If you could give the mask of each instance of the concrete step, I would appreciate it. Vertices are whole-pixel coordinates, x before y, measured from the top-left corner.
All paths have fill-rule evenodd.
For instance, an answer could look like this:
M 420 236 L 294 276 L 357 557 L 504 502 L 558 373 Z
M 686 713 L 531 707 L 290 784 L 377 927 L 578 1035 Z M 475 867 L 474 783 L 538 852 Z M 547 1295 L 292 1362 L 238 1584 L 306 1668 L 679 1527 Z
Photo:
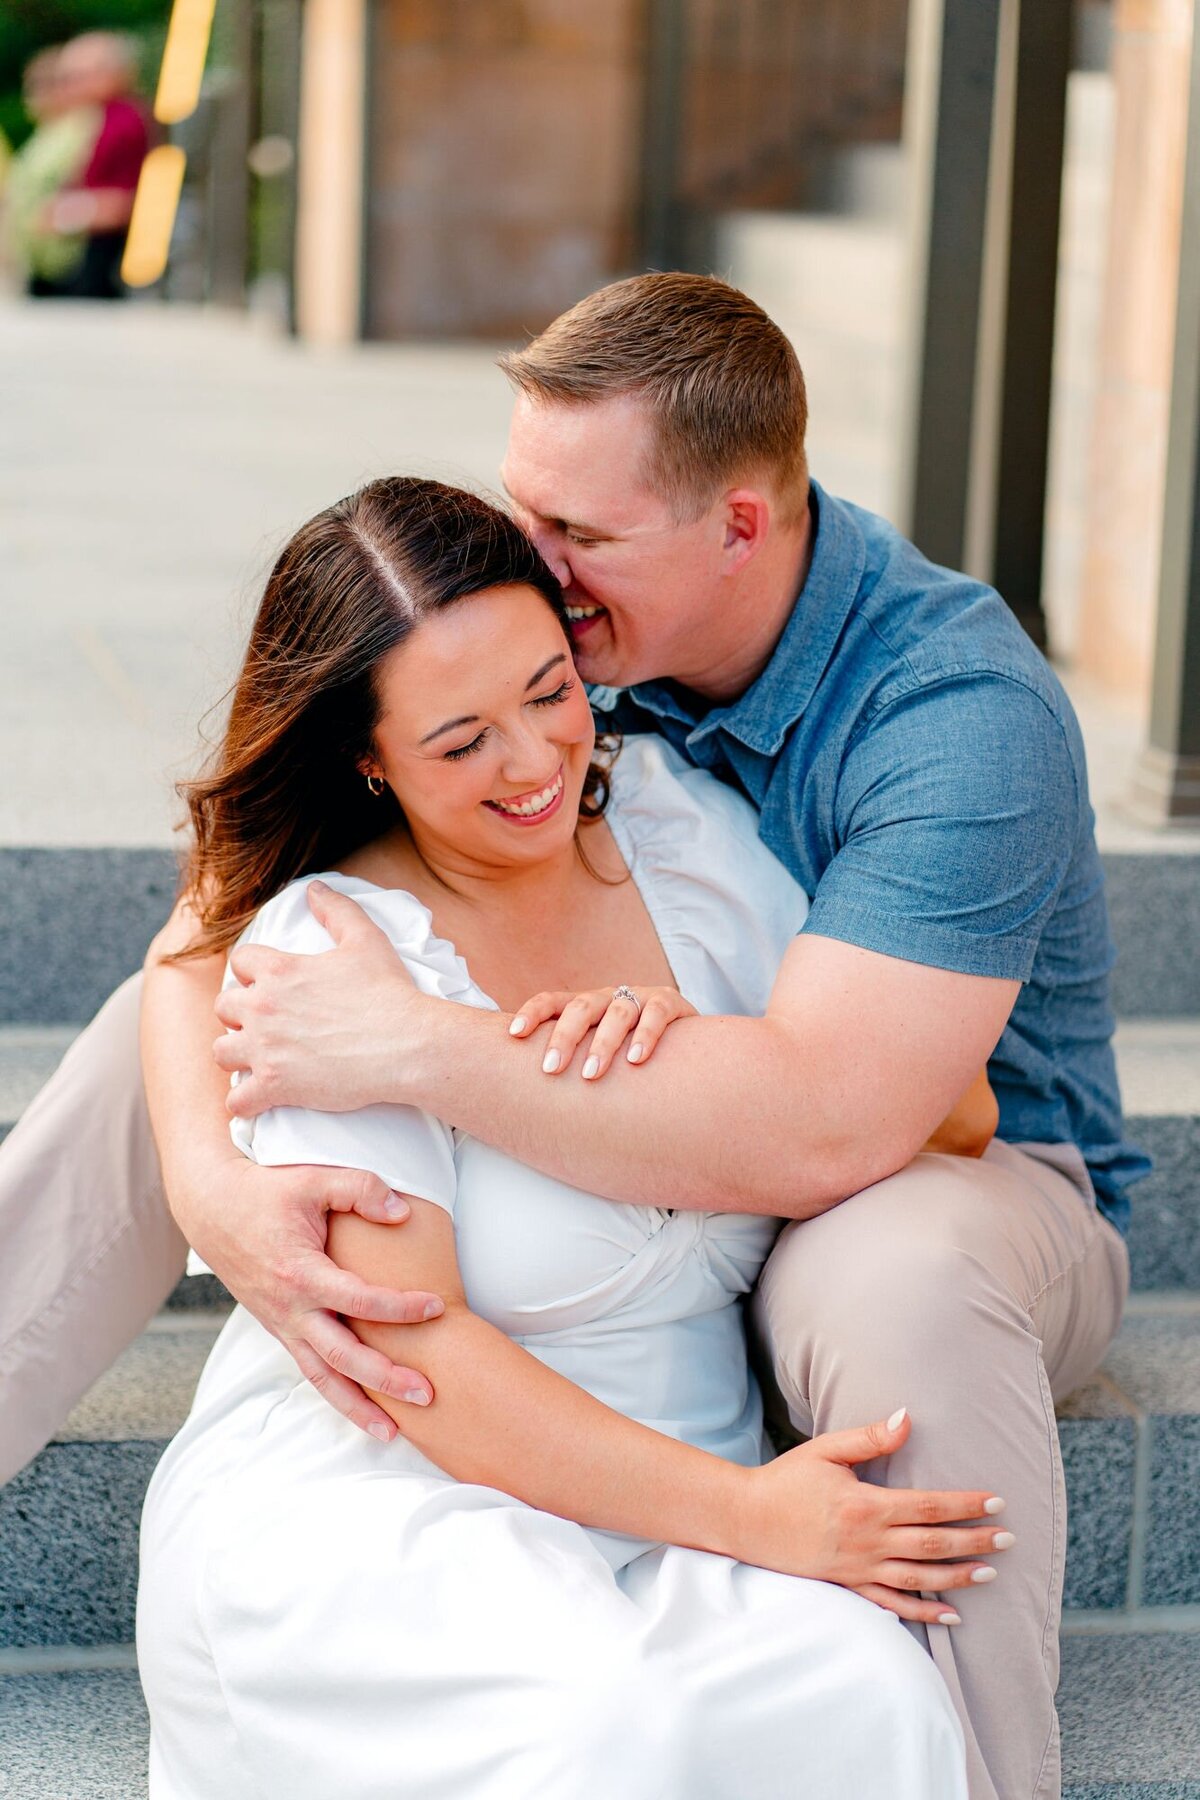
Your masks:
M 1129 1242 L 1135 1291 L 1200 1287 L 1200 1019 L 1123 1020 L 1115 1043 L 1131 1138 L 1154 1157 L 1154 1173 L 1136 1189 Z M 68 1025 L 0 1025 L 0 1140 L 53 1071 L 78 1028 Z M 211 1279 L 183 1283 L 171 1301 L 174 1306 L 214 1306 L 224 1301 L 224 1290 Z
M 120 981 L 140 964 L 149 940 L 169 911 L 176 884 L 175 861 L 169 851 L 155 850 L 0 848 L 0 1024 L 84 1023 Z M 1114 989 L 1118 1014 L 1129 1017 L 1200 1016 L 1200 854 L 1164 851 L 1104 856 L 1114 932 L 1120 954 Z
M 1146 1616 L 1146 1609 L 1200 1608 L 1200 1295 L 1135 1296 L 1120 1334 L 1098 1375 L 1060 1408 L 1060 1435 L 1069 1496 L 1068 1545 L 1065 1603 L 1080 1622 L 1113 1627 Z
M 76 1408 L 57 1440 L 0 1492 L 0 1647 L 105 1645 L 125 1641 L 133 1634 L 138 1516 L 145 1489 L 161 1450 L 187 1413 L 200 1369 L 223 1320 L 219 1314 L 186 1312 L 162 1315 Z M 1102 1372 L 1062 1408 L 1061 1437 L 1070 1500 L 1066 1602 L 1077 1627 L 1103 1626 L 1118 1630 L 1175 1619 L 1181 1608 L 1200 1610 L 1200 1297 L 1138 1300 Z
M 1200 1800 L 1200 1634 L 1130 1635 L 1119 1639 L 1066 1639 L 1058 1701 L 1063 1728 L 1064 1800 Z M 136 1669 L 128 1668 L 36 1668 L 0 1675 L 0 1797 L 10 1800 L 145 1800 L 148 1725 Z

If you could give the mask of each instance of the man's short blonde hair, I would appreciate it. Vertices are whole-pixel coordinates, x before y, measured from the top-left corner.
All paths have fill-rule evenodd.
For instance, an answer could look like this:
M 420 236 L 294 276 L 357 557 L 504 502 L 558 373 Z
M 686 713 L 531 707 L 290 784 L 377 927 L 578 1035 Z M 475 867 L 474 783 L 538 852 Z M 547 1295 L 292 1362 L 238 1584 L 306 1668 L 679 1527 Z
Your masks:
M 765 312 L 737 288 L 715 278 L 682 273 L 654 273 L 606 285 L 557 318 L 525 348 L 502 355 L 499 366 L 520 391 L 535 401 L 582 405 L 617 396 L 632 396 L 648 406 L 654 428 L 644 480 L 670 501 L 679 518 L 699 516 L 724 487 L 766 475 L 784 504 L 784 522 L 797 523 L 808 501 L 806 450 L 807 402 L 803 373 L 791 344 Z

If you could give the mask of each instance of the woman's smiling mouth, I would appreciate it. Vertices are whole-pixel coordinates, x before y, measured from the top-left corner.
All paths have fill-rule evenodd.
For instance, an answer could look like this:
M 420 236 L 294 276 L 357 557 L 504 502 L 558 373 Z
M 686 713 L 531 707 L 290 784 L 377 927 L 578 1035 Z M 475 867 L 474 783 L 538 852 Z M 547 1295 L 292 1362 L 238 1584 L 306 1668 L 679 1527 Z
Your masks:
M 490 800 L 483 802 L 489 809 L 516 824 L 523 825 L 541 822 L 557 811 L 561 805 L 564 793 L 564 772 L 561 765 L 553 781 L 543 789 L 501 800 Z

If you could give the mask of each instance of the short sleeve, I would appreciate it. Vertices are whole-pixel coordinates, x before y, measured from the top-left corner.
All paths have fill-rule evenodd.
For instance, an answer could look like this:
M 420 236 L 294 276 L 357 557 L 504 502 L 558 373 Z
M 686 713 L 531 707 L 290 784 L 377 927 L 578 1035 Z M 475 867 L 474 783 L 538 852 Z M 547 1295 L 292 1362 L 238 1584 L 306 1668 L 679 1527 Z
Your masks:
M 1010 676 L 972 674 L 938 680 L 886 705 L 850 746 L 840 771 L 835 805 L 838 848 L 819 883 L 804 930 L 906 960 L 963 973 L 1027 981 L 1042 930 L 1055 903 L 1071 860 L 1086 799 L 1079 767 L 1062 721 L 1039 694 Z
M 298 1108 L 275 1108 L 252 1120 L 233 1120 L 230 1131 L 239 1149 L 257 1163 L 269 1166 L 308 1164 L 369 1170 L 398 1192 L 427 1200 L 453 1213 L 456 1187 L 453 1133 L 443 1122 L 416 1108 L 398 1105 L 376 1105 L 351 1113 L 330 1113 Z M 410 895 L 335 876 L 321 878 L 356 900 L 387 933 L 424 991 L 444 992 L 446 998 L 461 998 L 465 974 L 451 948 L 432 936 L 428 912 Z M 298 882 L 282 892 L 257 915 L 240 942 L 265 944 L 296 954 L 317 954 L 333 948 L 332 939 L 312 914 L 307 902 L 307 882 Z M 227 967 L 224 986 L 235 979 Z

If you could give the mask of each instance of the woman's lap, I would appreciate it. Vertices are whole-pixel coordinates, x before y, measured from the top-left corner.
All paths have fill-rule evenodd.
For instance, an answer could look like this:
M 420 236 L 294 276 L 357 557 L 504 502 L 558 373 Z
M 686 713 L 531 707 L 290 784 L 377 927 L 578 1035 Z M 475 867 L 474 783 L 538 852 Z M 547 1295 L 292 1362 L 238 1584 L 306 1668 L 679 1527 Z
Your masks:
M 803 1792 L 868 1800 L 958 1800 L 958 1733 L 940 1677 L 895 1620 L 852 1594 L 670 1545 L 648 1552 L 618 1571 L 585 1528 L 441 1475 L 401 1444 L 391 1462 L 301 1385 L 170 1451 L 146 1505 L 138 1647 L 154 1729 L 151 1800 L 325 1800 L 335 1790 L 358 1800 L 585 1800 L 602 1757 L 605 1790 L 652 1800 L 777 1800 Z

